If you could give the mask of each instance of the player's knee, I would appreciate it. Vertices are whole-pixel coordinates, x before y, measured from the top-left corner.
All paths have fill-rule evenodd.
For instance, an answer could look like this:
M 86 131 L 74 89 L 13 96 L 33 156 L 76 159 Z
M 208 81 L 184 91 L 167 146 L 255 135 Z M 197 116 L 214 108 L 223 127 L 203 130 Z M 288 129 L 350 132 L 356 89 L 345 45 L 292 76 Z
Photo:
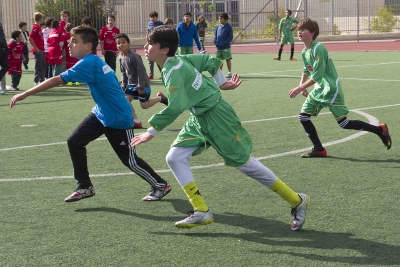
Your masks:
M 142 109 L 148 109 L 149 107 L 148 102 L 144 103 L 140 103 Z
M 347 117 L 345 117 L 337 121 L 338 125 L 342 128 L 344 129 L 348 129 L 348 125 L 349 121 Z
M 301 123 L 303 123 L 307 122 L 311 120 L 311 116 L 309 114 L 301 113 L 300 113 L 298 117 Z

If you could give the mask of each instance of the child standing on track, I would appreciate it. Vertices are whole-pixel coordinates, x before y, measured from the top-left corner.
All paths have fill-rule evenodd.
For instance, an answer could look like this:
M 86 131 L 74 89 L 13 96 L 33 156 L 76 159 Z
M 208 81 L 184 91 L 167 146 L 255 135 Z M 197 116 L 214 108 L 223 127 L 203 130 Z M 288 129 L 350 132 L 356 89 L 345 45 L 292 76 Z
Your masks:
M 294 37 L 293 32 L 294 28 L 293 24 L 298 23 L 298 20 L 295 19 L 291 17 L 292 13 L 292 11 L 290 10 L 286 10 L 286 17 L 281 19 L 279 24 L 280 36 L 281 36 L 280 43 L 280 47 L 278 55 L 279 56 L 272 59 L 277 60 L 281 60 L 281 56 L 283 49 L 284 45 L 288 43 L 289 42 L 291 46 L 291 51 L 290 60 L 297 60 L 297 59 L 293 57 L 294 53 Z
M 116 27 L 115 26 L 115 16 L 109 14 L 108 19 L 108 24 L 101 29 L 100 32 L 99 36 L 103 57 L 104 55 L 105 61 L 114 71 L 115 73 L 116 69 L 116 58 L 118 50 L 117 48 L 116 41 L 115 39 L 116 35 L 120 34 L 120 30 Z
M 233 31 L 231 26 L 228 22 L 228 16 L 226 13 L 222 13 L 219 17 L 220 24 L 216 27 L 214 39 L 214 43 L 217 49 L 216 57 L 222 60 L 226 60 L 226 63 L 228 71 L 227 77 L 231 79 L 232 75 L 231 70 L 232 66 L 231 59 L 232 61 L 231 46 L 231 42 L 233 39 Z M 222 64 L 221 67 L 222 70 Z
M 23 37 L 21 31 L 15 31 L 11 34 L 12 38 L 8 45 L 8 56 L 9 66 L 8 73 L 11 77 L 12 83 L 8 90 L 11 91 L 16 91 L 20 90 L 18 87 L 22 74 L 22 62 L 25 62 L 24 53 L 23 47 L 24 47 Z
M 319 34 L 319 27 L 317 22 L 307 18 L 298 23 L 297 27 L 299 39 L 303 42 L 305 46 L 302 52 L 302 56 L 304 63 L 303 73 L 300 82 L 299 86 L 289 91 L 290 98 L 293 98 L 300 93 L 307 98 L 304 103 L 299 115 L 299 119 L 307 135 L 310 139 L 314 146 L 309 153 L 301 155 L 303 158 L 318 157 L 327 157 L 327 151 L 322 145 L 314 125 L 311 120 L 311 116 L 317 116 L 322 108 L 328 107 L 336 119 L 339 126 L 344 129 L 362 130 L 374 133 L 379 136 L 388 151 L 391 147 L 391 140 L 386 123 L 375 126 L 362 121 L 348 119 L 347 115 L 349 111 L 345 105 L 344 96 L 339 78 L 332 60 L 325 46 L 315 40 Z M 314 89 L 308 94 L 307 88 L 314 85 Z
M 152 126 L 147 132 L 133 138 L 131 142 L 132 147 L 151 140 L 158 133 L 171 123 L 181 114 L 187 110 L 191 111 L 191 116 L 178 135 L 166 157 L 167 162 L 172 172 L 182 187 L 194 209 L 188 217 L 175 223 L 176 227 L 187 228 L 208 224 L 214 221 L 212 213 L 205 203 L 203 198 L 195 182 L 190 166 L 191 157 L 200 153 L 211 145 L 224 160 L 226 165 L 234 167 L 244 174 L 253 178 L 276 193 L 289 203 L 292 208 L 293 221 L 291 229 L 296 232 L 304 223 L 309 202 L 309 197 L 304 194 L 297 194 L 285 184 L 269 169 L 252 156 L 252 140 L 245 128 L 243 128 L 240 121 L 232 107 L 222 98 L 220 90 L 233 90 L 241 84 L 240 78 L 235 73 L 229 82 L 219 68 L 222 61 L 205 54 L 175 56 L 178 45 L 178 34 L 173 28 L 166 26 L 160 26 L 151 30 L 147 36 L 147 43 L 144 50 L 147 58 L 162 66 L 163 83 L 167 91 L 169 104 L 166 108 L 150 118 L 149 122 Z M 209 71 L 214 80 L 203 74 L 203 71 Z M 225 186 L 229 192 L 229 182 L 225 181 Z
M 99 57 L 92 54 L 98 44 L 98 35 L 96 30 L 91 27 L 79 26 L 72 29 L 70 47 L 71 56 L 81 59 L 73 67 L 57 76 L 53 77 L 23 93 L 14 96 L 10 101 L 10 107 L 15 106 L 16 102 L 24 99 L 29 96 L 49 89 L 70 81 L 86 82 L 96 104 L 91 113 L 80 123 L 67 140 L 74 171 L 73 173 L 78 185 L 76 191 L 66 198 L 64 202 L 72 202 L 94 196 L 95 191 L 89 175 L 87 163 L 86 146 L 92 141 L 104 134 L 123 164 L 151 185 L 152 189 L 142 200 L 147 201 L 154 201 L 159 200 L 170 192 L 171 188 L 169 183 L 163 179 L 142 159 L 137 156 L 135 148 L 129 145 L 131 139 L 134 135 L 133 130 L 133 119 L 130 105 L 123 92 L 116 76 L 112 69 Z
M 205 53 L 206 51 L 204 46 L 205 34 L 206 28 L 208 27 L 207 22 L 206 24 L 204 16 L 200 15 L 198 18 L 198 22 L 199 21 L 196 25 L 198 32 L 200 42 L 202 47 L 202 51 L 200 52 Z

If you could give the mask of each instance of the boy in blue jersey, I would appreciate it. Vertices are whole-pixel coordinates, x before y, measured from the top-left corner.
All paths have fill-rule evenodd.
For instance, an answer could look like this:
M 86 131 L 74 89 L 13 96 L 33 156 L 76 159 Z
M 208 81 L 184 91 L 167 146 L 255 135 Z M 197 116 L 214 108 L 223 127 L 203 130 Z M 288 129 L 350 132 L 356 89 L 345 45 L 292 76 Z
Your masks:
M 307 97 L 302 107 L 299 115 L 299 119 L 307 135 L 313 144 L 311 152 L 301 155 L 303 158 L 320 157 L 327 157 L 327 152 L 321 143 L 314 125 L 311 120 L 311 116 L 317 116 L 322 108 L 329 108 L 336 120 L 339 126 L 344 129 L 360 130 L 371 132 L 379 136 L 388 151 L 391 147 L 391 138 L 386 124 L 372 125 L 362 121 L 356 120 L 350 120 L 346 117 L 349 111 L 345 103 L 341 84 L 334 65 L 329 53 L 323 44 L 319 43 L 316 39 L 319 34 L 319 27 L 316 21 L 307 18 L 297 23 L 298 35 L 300 41 L 304 42 L 305 47 L 302 51 L 302 56 L 304 64 L 303 73 L 300 81 L 300 85 L 290 90 L 289 93 L 290 98 L 293 98 L 300 93 L 304 96 Z M 314 87 L 309 94 L 307 88 L 311 86 Z
M 137 156 L 134 148 L 130 147 L 130 140 L 134 136 L 132 128 L 133 124 L 132 109 L 121 88 L 115 73 L 101 58 L 92 54 L 98 43 L 97 31 L 91 27 L 79 26 L 71 30 L 71 39 L 69 46 L 71 56 L 80 59 L 72 68 L 20 94 L 14 96 L 10 101 L 10 107 L 15 106 L 16 102 L 24 99 L 28 96 L 38 93 L 68 82 L 85 82 L 88 86 L 96 105 L 92 110 L 91 114 L 82 121 L 69 137 L 67 142 L 74 169 L 74 176 L 78 185 L 77 190 L 65 199 L 65 202 L 72 202 L 94 196 L 95 191 L 90 179 L 87 165 L 86 144 L 98 138 L 103 134 L 105 135 L 123 164 L 150 184 L 153 189 L 142 200 L 147 201 L 159 200 L 170 192 L 171 188 L 169 183 L 161 178 L 145 161 Z

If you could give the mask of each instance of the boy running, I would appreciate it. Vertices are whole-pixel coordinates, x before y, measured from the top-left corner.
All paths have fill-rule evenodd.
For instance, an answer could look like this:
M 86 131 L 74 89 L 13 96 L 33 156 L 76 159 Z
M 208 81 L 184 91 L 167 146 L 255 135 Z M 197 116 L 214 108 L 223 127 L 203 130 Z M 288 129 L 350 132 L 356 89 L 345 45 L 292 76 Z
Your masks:
M 286 17 L 281 19 L 280 22 L 279 27 L 281 39 L 280 37 L 280 47 L 278 55 L 279 56 L 272 59 L 277 60 L 281 60 L 281 56 L 283 49 L 284 45 L 288 43 L 289 42 L 291 46 L 291 51 L 290 60 L 297 60 L 297 59 L 293 57 L 294 53 L 294 39 L 293 30 L 295 29 L 292 25 L 298 23 L 298 20 L 295 19 L 291 17 L 292 13 L 292 11 L 290 10 L 286 10 Z
M 166 157 L 167 162 L 172 172 L 188 197 L 194 211 L 186 218 L 175 223 L 175 227 L 188 228 L 208 224 L 214 221 L 212 213 L 205 203 L 203 198 L 195 182 L 190 166 L 191 157 L 200 153 L 211 145 L 224 160 L 226 165 L 234 167 L 244 174 L 248 175 L 276 193 L 289 203 L 292 208 L 293 220 L 291 230 L 298 230 L 304 223 L 309 202 L 309 197 L 304 194 L 297 194 L 279 179 L 275 175 L 275 174 L 252 156 L 252 140 L 247 131 L 242 126 L 235 112 L 229 104 L 222 98 L 220 90 L 232 90 L 240 85 L 241 81 L 238 75 L 234 74 L 231 80 L 227 81 L 220 68 L 222 61 L 205 54 L 175 56 L 178 45 L 178 36 L 177 31 L 168 26 L 159 26 L 151 30 L 147 36 L 147 43 L 144 50 L 146 58 L 153 61 L 162 66 L 163 83 L 167 91 L 169 104 L 166 108 L 150 118 L 149 122 L 152 126 L 147 132 L 133 138 L 130 144 L 134 147 L 151 140 L 158 133 L 171 123 L 181 114 L 187 110 L 191 111 L 191 116 L 173 143 L 171 148 Z M 213 76 L 214 80 L 203 74 L 202 71 L 207 71 Z
M 72 29 L 71 34 L 71 41 L 69 45 L 71 56 L 80 59 L 73 67 L 57 76 L 53 77 L 23 93 L 14 96 L 10 101 L 10 107 L 16 106 L 16 102 L 24 99 L 29 96 L 49 89 L 64 83 L 77 81 L 86 83 L 96 104 L 91 113 L 78 126 L 69 137 L 67 142 L 74 169 L 74 176 L 78 185 L 76 191 L 66 198 L 64 202 L 72 202 L 94 196 L 96 192 L 90 179 L 87 164 L 86 145 L 104 134 L 123 164 L 151 185 L 152 189 L 142 200 L 151 201 L 159 200 L 170 192 L 171 188 L 169 183 L 161 178 L 145 161 L 137 156 L 135 148 L 129 146 L 130 139 L 134 136 L 132 128 L 133 122 L 131 108 L 122 90 L 115 74 L 109 66 L 99 57 L 92 54 L 98 43 L 97 31 L 91 27 L 80 26 Z
M 344 129 L 362 130 L 374 133 L 380 137 L 385 147 L 389 150 L 392 144 L 387 125 L 383 124 L 375 126 L 362 121 L 354 120 L 350 120 L 346 117 L 349 112 L 348 108 L 345 106 L 344 95 L 341 84 L 331 57 L 324 45 L 315 40 L 319 34 L 319 27 L 316 21 L 306 18 L 298 23 L 297 27 L 299 39 L 306 45 L 302 51 L 302 56 L 304 63 L 303 73 L 300 82 L 299 86 L 289 91 L 290 98 L 294 98 L 297 94 L 302 93 L 303 96 L 307 97 L 303 105 L 299 115 L 299 119 L 304 128 L 307 135 L 310 139 L 314 146 L 309 153 L 300 156 L 304 158 L 317 157 L 327 157 L 327 151 L 322 145 L 314 125 L 311 120 L 311 116 L 317 116 L 322 108 L 329 108 L 336 119 L 339 126 Z M 314 89 L 308 94 L 307 88 L 314 85 Z

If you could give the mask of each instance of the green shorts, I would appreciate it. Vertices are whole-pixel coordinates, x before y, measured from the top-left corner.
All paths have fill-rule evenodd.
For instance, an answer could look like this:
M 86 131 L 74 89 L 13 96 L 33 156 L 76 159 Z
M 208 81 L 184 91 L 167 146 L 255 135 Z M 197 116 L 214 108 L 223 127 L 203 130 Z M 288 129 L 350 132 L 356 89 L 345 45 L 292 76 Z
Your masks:
M 294 36 L 289 36 L 291 37 L 283 37 L 282 36 L 281 41 L 280 43 L 284 45 L 288 43 L 293 44 L 294 44 Z
M 226 165 L 234 167 L 241 167 L 247 164 L 252 152 L 252 139 L 246 130 L 242 125 L 235 112 L 229 104 L 221 98 L 217 105 L 200 116 L 196 116 L 192 115 L 183 127 L 178 136 L 174 141 L 172 146 L 181 147 L 199 147 L 192 155 L 198 155 L 209 147 L 212 146 L 223 159 Z
M 193 46 L 182 46 L 178 47 L 178 55 L 182 55 L 193 54 Z
M 222 50 L 217 50 L 216 54 L 216 58 L 223 60 L 227 60 L 232 59 L 231 50 L 229 47 L 228 49 Z
M 302 107 L 301 112 L 301 113 L 305 113 L 310 115 L 313 116 L 317 116 L 322 109 L 322 108 L 327 107 L 328 107 L 331 112 L 337 120 L 338 120 L 346 116 L 349 112 L 348 108 L 344 105 L 344 101 L 342 100 L 337 101 L 331 104 L 327 103 L 323 103 L 315 100 L 309 96 L 308 96 Z

